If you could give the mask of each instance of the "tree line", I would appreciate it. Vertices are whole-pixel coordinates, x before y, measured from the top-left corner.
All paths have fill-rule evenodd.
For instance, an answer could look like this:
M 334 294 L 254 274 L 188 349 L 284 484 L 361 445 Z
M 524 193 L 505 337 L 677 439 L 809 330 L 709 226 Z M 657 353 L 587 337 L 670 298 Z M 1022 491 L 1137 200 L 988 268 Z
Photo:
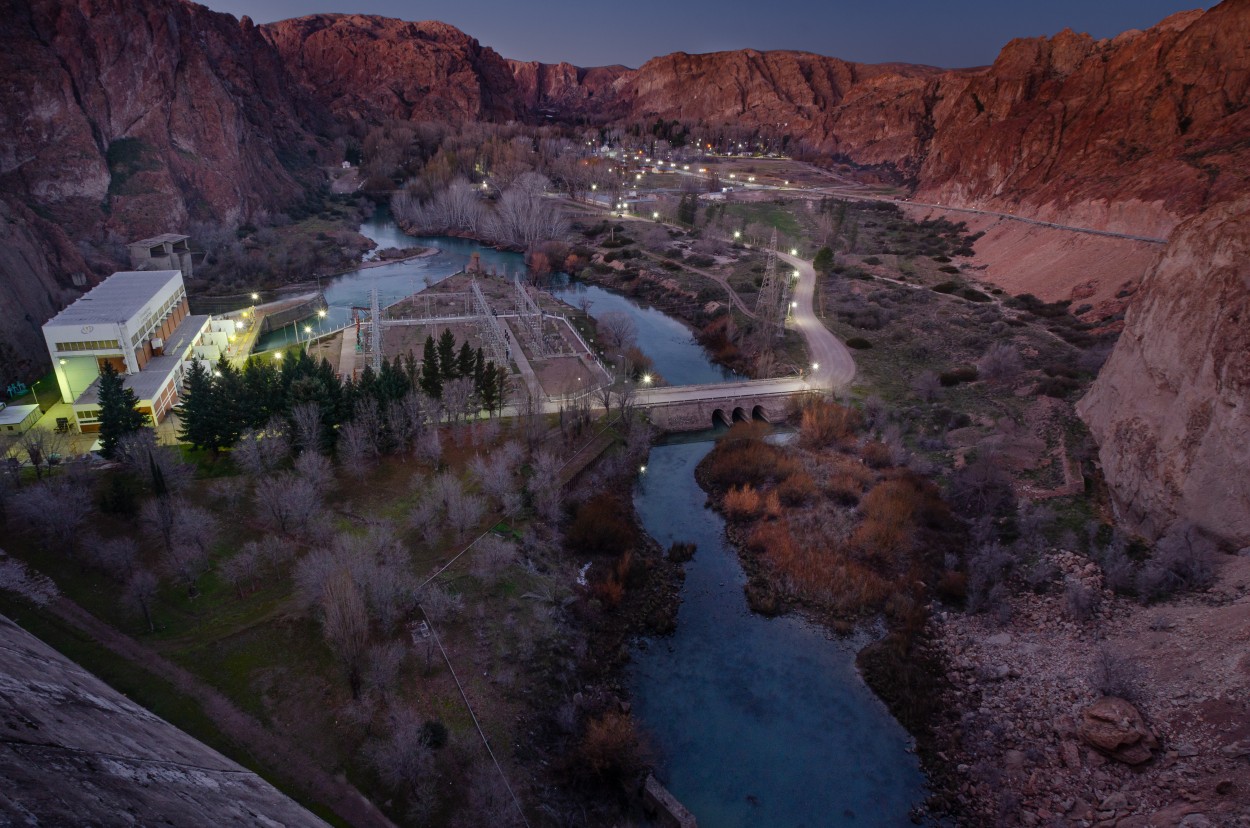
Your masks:
M 457 349 L 454 335 L 446 329 L 438 341 L 428 337 L 423 360 L 419 363 L 411 352 L 392 361 L 384 358 L 378 371 L 367 365 L 358 379 L 341 380 L 327 359 L 316 360 L 303 350 L 280 353 L 281 359 L 250 358 L 240 370 L 223 357 L 213 366 L 196 360 L 188 370 L 180 403 L 176 407 L 181 423 L 178 437 L 198 449 L 217 450 L 237 445 L 246 434 L 281 432 L 293 435 L 302 448 L 330 451 L 346 436 L 350 442 L 355 431 L 367 427 L 380 454 L 403 448 L 430 421 L 458 421 L 482 412 L 497 413 L 507 399 L 508 370 L 486 359 L 481 349 L 472 349 L 466 341 Z M 106 412 L 102 409 L 102 432 L 105 428 Z

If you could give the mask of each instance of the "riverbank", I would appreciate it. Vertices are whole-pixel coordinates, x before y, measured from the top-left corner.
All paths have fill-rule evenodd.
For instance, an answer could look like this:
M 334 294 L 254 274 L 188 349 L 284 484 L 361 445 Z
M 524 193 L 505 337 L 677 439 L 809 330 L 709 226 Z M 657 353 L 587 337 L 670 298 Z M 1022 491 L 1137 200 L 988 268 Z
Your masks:
M 928 814 L 959 817 L 958 784 L 943 757 L 950 749 L 950 731 L 959 719 L 944 702 L 949 697 L 945 654 L 934 638 L 928 618 L 945 557 L 958 553 L 964 537 L 933 485 L 898 464 L 882 443 L 859 441 L 859 412 L 827 402 L 816 402 L 803 413 L 798 441 L 784 447 L 765 442 L 764 428 L 741 425 L 730 431 L 700 465 L 696 475 L 712 506 L 726 517 L 725 533 L 748 576 L 743 588 L 752 611 L 769 616 L 798 615 L 842 637 L 876 629 L 855 658 L 865 681 L 913 737 L 929 783 L 928 801 L 914 810 L 911 818 L 922 821 Z

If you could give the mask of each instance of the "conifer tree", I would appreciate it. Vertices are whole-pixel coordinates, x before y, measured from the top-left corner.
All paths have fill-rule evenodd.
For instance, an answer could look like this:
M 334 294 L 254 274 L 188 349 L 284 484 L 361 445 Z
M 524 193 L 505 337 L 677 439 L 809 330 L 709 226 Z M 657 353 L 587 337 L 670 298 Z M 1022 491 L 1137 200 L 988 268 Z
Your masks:
M 472 378 L 476 375 L 475 366 L 476 356 L 466 340 L 461 346 L 457 358 L 457 376 L 465 378 Z
M 100 410 L 100 430 L 101 452 L 104 457 L 112 459 L 121 438 L 144 427 L 148 417 L 137 409 L 138 400 L 133 390 L 124 388 L 124 379 L 109 362 L 105 362 L 100 373 L 98 398 Z
M 433 335 L 427 337 L 424 347 L 422 369 L 420 383 L 422 390 L 430 397 L 436 399 L 441 398 L 442 386 L 442 374 L 439 364 L 439 359 Z
M 206 448 L 214 443 L 213 435 L 214 429 L 213 419 L 215 390 L 212 376 L 201 360 L 193 360 L 185 378 L 181 399 L 175 409 L 180 419 L 178 438 L 189 443 L 196 448 Z
M 437 343 L 438 358 L 441 375 L 444 380 L 449 380 L 458 378 L 455 347 L 455 338 L 450 329 L 444 329 Z

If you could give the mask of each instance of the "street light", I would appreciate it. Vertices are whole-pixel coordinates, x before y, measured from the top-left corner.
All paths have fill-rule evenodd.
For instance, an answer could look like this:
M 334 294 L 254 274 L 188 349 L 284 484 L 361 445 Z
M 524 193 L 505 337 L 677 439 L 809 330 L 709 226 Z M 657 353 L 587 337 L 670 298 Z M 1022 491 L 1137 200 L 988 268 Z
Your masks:
M 733 238 L 736 240 L 740 239 L 741 235 L 741 231 L 736 230 L 734 231 L 733 232 Z
M 812 365 L 812 370 L 814 371 L 819 369 L 819 363 L 817 362 L 813 362 Z
M 644 374 L 641 381 L 645 384 L 651 384 L 653 380 L 652 375 L 648 374 Z
M 259 300 L 259 294 L 254 292 L 252 293 L 251 294 L 251 298 L 253 302 L 255 302 Z
M 327 310 L 323 308 L 323 309 L 318 310 L 318 318 L 325 319 L 327 315 Z
M 793 256 L 797 256 L 798 252 L 796 248 L 791 248 L 790 255 Z

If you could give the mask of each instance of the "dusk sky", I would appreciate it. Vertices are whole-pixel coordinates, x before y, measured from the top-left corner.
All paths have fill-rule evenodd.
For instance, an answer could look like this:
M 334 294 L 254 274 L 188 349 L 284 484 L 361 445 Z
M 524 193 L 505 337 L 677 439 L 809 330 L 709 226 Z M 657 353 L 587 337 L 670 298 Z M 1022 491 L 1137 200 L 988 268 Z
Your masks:
M 1051 0 L 1039 3 L 1021 3 L 1008 0 L 871 0 L 852 3 L 841 0 L 775 0 L 763 3 L 740 0 L 612 3 L 572 0 L 524 3 L 513 0 L 429 0 L 421 3 L 381 0 L 207 0 L 210 7 L 239 16 L 247 14 L 257 23 L 322 12 L 358 12 L 416 20 L 439 20 L 455 25 L 508 58 L 549 62 L 564 60 L 584 66 L 620 63 L 635 67 L 652 57 L 676 51 L 703 52 L 743 48 L 805 50 L 862 62 L 902 61 L 952 67 L 988 64 L 1010 38 L 1055 34 L 1065 27 L 1106 38 L 1132 28 L 1145 28 L 1178 11 L 1214 5 L 1186 0 Z

